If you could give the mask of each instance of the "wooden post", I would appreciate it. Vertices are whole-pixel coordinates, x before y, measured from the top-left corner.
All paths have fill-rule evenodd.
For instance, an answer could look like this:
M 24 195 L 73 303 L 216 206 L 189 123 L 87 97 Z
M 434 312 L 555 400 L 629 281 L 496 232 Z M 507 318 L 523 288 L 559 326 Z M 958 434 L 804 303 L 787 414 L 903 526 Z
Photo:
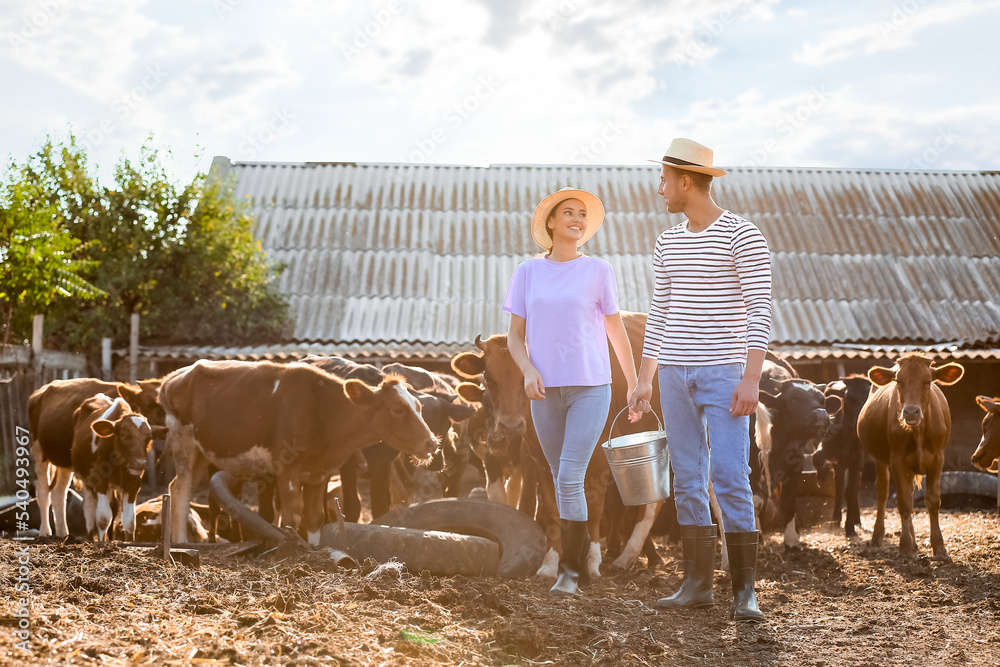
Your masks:
M 162 539 L 163 557 L 165 561 L 170 559 L 171 533 L 171 501 L 170 494 L 165 494 L 162 496 L 161 513 Z
M 102 379 L 106 381 L 112 381 L 112 338 L 104 337 L 101 342 Z
M 38 355 L 42 353 L 44 343 L 43 336 L 43 330 L 44 314 L 37 314 L 33 316 L 32 339 L 32 350 L 35 355 Z
M 130 344 L 129 371 L 129 382 L 133 384 L 137 383 L 138 365 L 139 329 L 139 313 L 131 313 Z

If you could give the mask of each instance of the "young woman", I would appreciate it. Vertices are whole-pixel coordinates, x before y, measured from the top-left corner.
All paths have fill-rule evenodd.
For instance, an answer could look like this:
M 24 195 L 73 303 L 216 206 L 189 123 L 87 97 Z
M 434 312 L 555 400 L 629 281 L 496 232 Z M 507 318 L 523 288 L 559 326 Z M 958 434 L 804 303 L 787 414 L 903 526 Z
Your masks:
M 584 255 L 577 249 L 599 229 L 605 213 L 602 203 L 594 194 L 581 190 L 566 188 L 544 198 L 537 206 L 532 221 L 532 238 L 547 252 L 518 265 L 510 282 L 502 307 L 511 316 L 508 337 L 508 349 L 524 376 L 525 391 L 531 402 L 531 414 L 536 432 L 552 472 L 561 523 L 562 550 L 557 583 L 551 588 L 552 593 L 569 595 L 577 593 L 582 574 L 586 581 L 586 555 L 589 545 L 584 478 L 590 460 L 609 415 L 611 391 L 610 341 L 627 380 L 629 396 L 637 384 L 634 360 L 618 307 L 616 281 L 609 262 Z M 641 415 L 630 410 L 630 419 L 635 422 Z

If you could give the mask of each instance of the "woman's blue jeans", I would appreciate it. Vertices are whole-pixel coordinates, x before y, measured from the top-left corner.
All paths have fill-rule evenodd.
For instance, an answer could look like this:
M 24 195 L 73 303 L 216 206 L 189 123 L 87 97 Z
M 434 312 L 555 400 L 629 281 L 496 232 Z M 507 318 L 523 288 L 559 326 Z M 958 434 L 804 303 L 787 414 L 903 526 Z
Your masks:
M 608 418 L 611 396 L 611 385 L 546 387 L 544 400 L 530 402 L 532 420 L 544 454 L 552 472 L 560 518 L 575 521 L 584 521 L 588 519 L 584 482 L 586 470 Z
M 751 532 L 756 530 L 749 474 L 749 416 L 732 417 L 729 410 L 733 394 L 744 373 L 744 364 L 731 364 L 704 366 L 658 365 L 658 378 L 663 419 L 674 478 L 674 492 L 678 524 L 704 526 L 712 524 L 708 494 L 709 474 L 721 509 L 725 532 Z

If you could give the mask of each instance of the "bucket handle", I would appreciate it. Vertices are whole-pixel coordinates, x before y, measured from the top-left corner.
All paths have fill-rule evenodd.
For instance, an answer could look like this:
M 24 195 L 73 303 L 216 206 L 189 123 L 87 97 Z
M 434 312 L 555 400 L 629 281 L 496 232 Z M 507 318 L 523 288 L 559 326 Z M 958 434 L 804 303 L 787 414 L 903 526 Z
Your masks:
M 628 410 L 628 405 L 617 414 L 612 423 L 611 429 L 609 431 L 609 443 L 613 436 L 614 426 L 621 414 Z M 650 410 L 653 414 L 657 421 L 660 431 L 663 431 L 664 429 L 663 425 L 659 418 L 656 414 L 654 410 Z

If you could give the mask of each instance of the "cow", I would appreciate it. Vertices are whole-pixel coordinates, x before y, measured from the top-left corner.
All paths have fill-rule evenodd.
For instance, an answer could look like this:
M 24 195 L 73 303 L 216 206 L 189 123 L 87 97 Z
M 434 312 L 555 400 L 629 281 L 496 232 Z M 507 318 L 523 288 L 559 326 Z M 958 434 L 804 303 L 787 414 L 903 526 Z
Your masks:
M 951 416 L 947 400 L 938 385 L 953 385 L 962 378 L 965 369 L 958 363 L 949 363 L 937 368 L 932 359 L 920 353 L 910 353 L 900 358 L 892 369 L 876 366 L 868 370 L 868 377 L 874 386 L 859 416 L 858 433 L 862 445 L 876 460 L 877 516 L 871 539 L 872 546 L 881 546 L 884 540 L 886 505 L 889 493 L 890 473 L 897 490 L 897 504 L 901 522 L 899 550 L 904 557 L 916 553 L 917 547 L 912 518 L 913 506 L 913 483 L 917 475 L 926 475 L 926 506 L 930 520 L 931 546 L 936 557 L 947 558 L 947 552 L 940 528 L 938 516 L 941 501 L 940 481 L 944 460 L 944 450 L 951 432 Z
M 766 529 L 769 516 L 776 515 L 780 526 L 784 527 L 784 542 L 787 547 L 795 547 L 799 545 L 795 522 L 797 492 L 803 469 L 803 459 L 813 445 L 825 436 L 830 426 L 830 417 L 841 409 L 841 399 L 836 396 L 825 396 L 821 388 L 807 379 L 794 378 L 779 381 L 774 392 L 761 391 L 759 401 L 767 409 L 770 422 L 769 435 L 770 447 L 761 450 L 758 456 L 751 455 L 751 483 L 755 496 L 755 506 L 760 506 L 761 526 Z M 763 416 L 756 419 L 759 425 Z
M 88 535 L 96 531 L 99 542 L 106 539 L 114 518 L 111 502 L 117 493 L 122 519 L 122 525 L 127 539 L 134 539 L 136 499 L 145 469 L 147 453 L 154 437 L 163 437 L 163 427 L 151 428 L 145 417 L 133 411 L 121 396 L 113 399 L 101 393 L 85 400 L 74 412 L 74 433 L 71 455 L 73 471 L 82 482 L 84 511 Z
M 48 537 L 53 534 L 48 511 L 51 505 L 54 515 L 56 536 L 65 538 L 69 533 L 66 518 L 66 497 L 72 477 L 72 453 L 74 433 L 74 412 L 86 399 L 101 393 L 112 398 L 121 397 L 137 412 L 145 416 L 152 426 L 164 426 L 164 413 L 157 401 L 160 379 L 140 381 L 137 385 L 103 381 L 92 378 L 78 378 L 66 380 L 57 380 L 47 384 L 32 393 L 28 401 L 29 425 L 32 436 L 31 448 L 36 470 L 36 491 L 40 513 L 39 537 Z
M 987 472 L 998 473 L 998 457 L 1000 457 L 1000 418 L 996 418 L 1000 411 L 1000 398 L 993 398 L 986 396 L 977 396 L 976 400 L 978 405 L 986 411 L 982 424 L 982 438 L 976 450 L 972 456 L 972 463 L 978 468 Z
M 844 519 L 845 536 L 849 538 L 856 536 L 856 526 L 861 526 L 859 493 L 864 457 L 864 451 L 858 438 L 857 426 L 859 414 L 870 393 L 871 383 L 865 375 L 855 374 L 827 384 L 824 393 L 828 396 L 835 395 L 841 398 L 843 406 L 828 434 L 811 457 L 820 480 L 828 479 L 832 470 L 836 497 L 831 519 L 838 524 Z M 846 503 L 846 518 L 841 515 Z
M 141 542 L 158 542 L 162 540 L 162 523 L 161 519 L 163 496 L 156 496 L 136 506 L 135 511 L 136 515 L 135 540 Z M 188 536 L 198 538 L 192 541 L 204 542 L 216 540 L 205 527 L 201 512 L 208 513 L 208 506 L 197 506 L 192 502 L 188 517 Z
M 428 464 L 428 470 L 447 471 L 449 476 L 465 471 L 460 461 L 461 455 L 456 451 L 454 434 L 449 431 L 453 425 L 469 419 L 475 412 L 474 408 L 457 401 L 457 394 L 438 392 L 439 387 L 449 387 L 448 383 L 432 381 L 437 375 L 425 370 L 394 363 L 391 367 L 407 375 L 397 374 L 405 378 L 411 378 L 425 389 L 418 391 L 411 385 L 410 393 L 421 405 L 424 420 L 441 443 L 440 457 Z M 400 451 L 381 442 L 364 449 L 362 453 L 371 483 L 370 490 L 372 517 L 378 517 L 389 511 L 391 504 L 390 481 L 392 469 Z M 342 379 L 357 379 L 375 387 L 391 373 L 339 357 L 310 356 L 301 360 Z M 358 491 L 359 463 L 355 457 L 341 468 L 341 476 L 345 518 L 356 522 L 360 516 L 360 497 Z M 458 483 L 449 481 L 445 485 L 445 495 L 455 492 Z M 407 470 L 403 476 L 404 481 L 410 476 Z
M 356 379 L 343 380 L 310 365 L 298 363 L 283 365 L 270 362 L 200 361 L 165 376 L 159 393 L 169 431 L 167 445 L 173 453 L 176 473 L 169 486 L 172 497 L 172 520 L 177 529 L 176 541 L 186 541 L 186 521 L 192 493 L 192 481 L 209 462 L 239 478 L 274 482 L 285 522 L 304 531 L 310 544 L 317 545 L 322 524 L 326 484 L 334 472 L 355 452 L 381 441 L 425 461 L 436 452 L 439 443 L 422 418 L 420 403 L 410 395 L 402 378 L 389 375 L 374 388 Z
M 493 426 L 498 436 L 516 440 L 523 437 L 527 445 L 524 450 L 538 469 L 538 519 L 546 534 L 550 548 L 537 575 L 555 579 L 561 545 L 558 513 L 552 476 L 531 422 L 529 400 L 524 391 L 523 376 L 511 357 L 504 333 L 484 339 L 477 335 L 475 343 L 481 354 L 470 352 L 459 354 L 452 361 L 452 368 L 462 377 L 474 380 L 482 375 L 494 415 Z M 588 524 L 591 540 L 588 557 L 588 572 L 591 577 L 600 576 L 601 552 L 600 548 L 601 528 L 607 486 L 611 481 L 611 473 L 606 457 L 598 444 L 584 479 L 588 510 Z M 646 508 L 625 549 L 612 565 L 621 568 L 628 567 L 638 555 L 648 536 L 658 505 L 654 503 Z M 627 404 L 627 384 L 613 352 L 610 356 L 613 376 L 611 409 L 599 443 L 606 441 L 614 418 L 620 408 Z M 647 316 L 643 313 L 628 313 L 623 311 L 622 316 L 635 358 L 640 358 Z M 621 433 L 655 430 L 655 416 L 649 413 L 634 424 L 619 419 Z M 658 388 L 654 384 L 654 393 L 651 403 L 658 412 L 659 403 Z

